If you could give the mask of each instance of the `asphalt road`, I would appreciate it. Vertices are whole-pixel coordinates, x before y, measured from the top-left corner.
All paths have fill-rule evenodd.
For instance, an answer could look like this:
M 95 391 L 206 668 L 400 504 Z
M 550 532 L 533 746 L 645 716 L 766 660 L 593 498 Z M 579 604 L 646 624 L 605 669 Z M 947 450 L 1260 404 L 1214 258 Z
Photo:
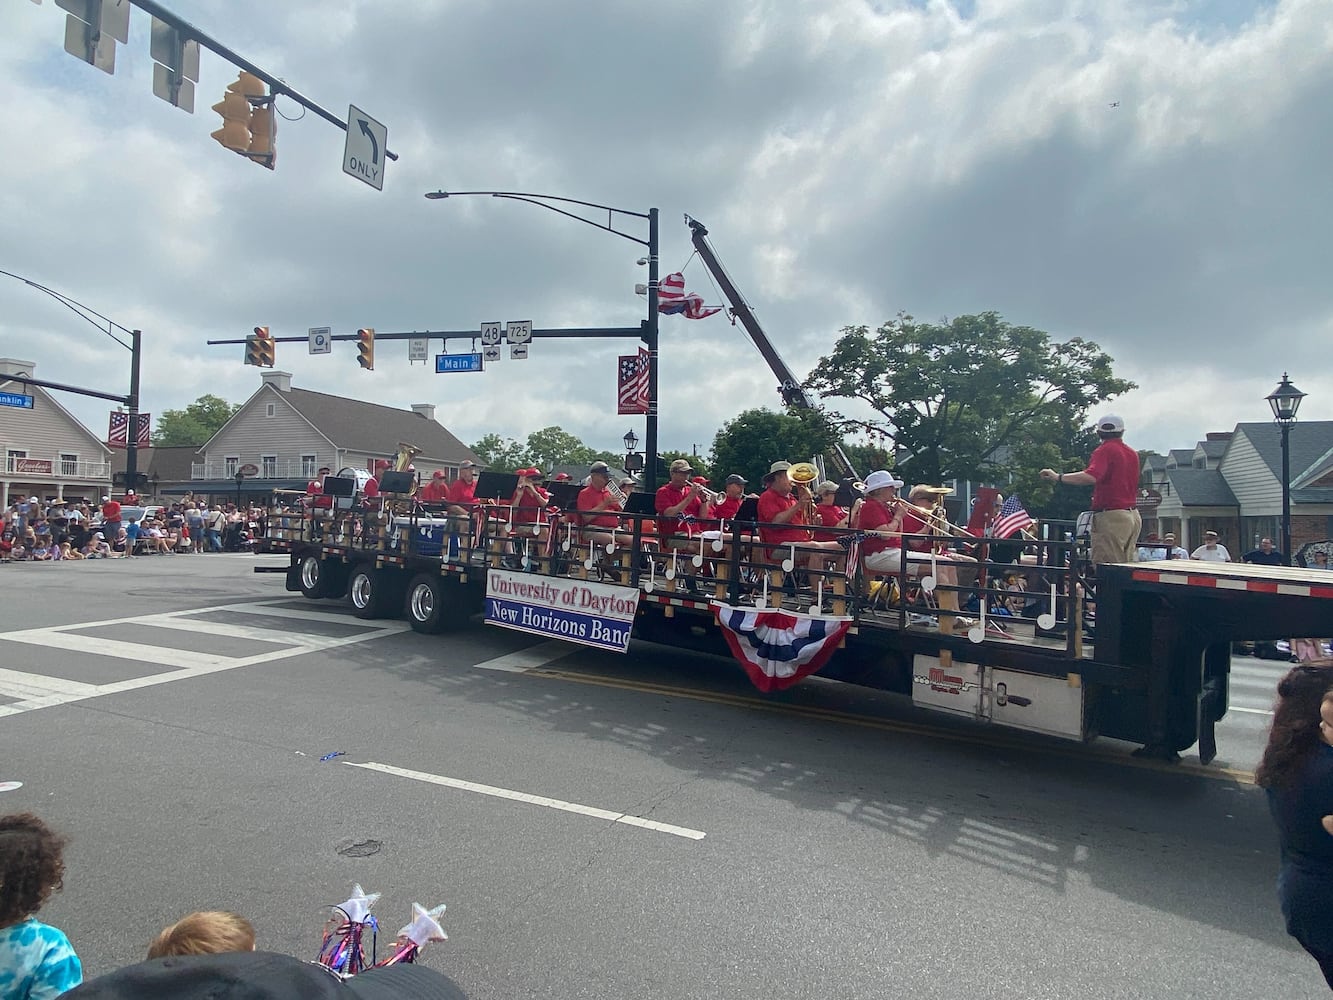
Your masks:
M 621 658 L 480 626 L 458 637 L 418 637 L 401 622 L 359 622 L 334 602 L 309 603 L 282 591 L 282 577 L 253 575 L 253 557 L 225 555 L 0 567 L 0 780 L 24 783 L 0 795 L 0 811 L 34 810 L 72 836 L 66 887 L 42 912 L 70 934 L 91 976 L 138 959 L 159 928 L 194 908 L 235 908 L 256 922 L 262 947 L 313 958 L 328 905 L 346 898 L 354 881 L 385 895 L 376 909 L 389 932 L 406 922 L 411 902 L 445 903 L 449 942 L 431 947 L 423 961 L 452 975 L 471 998 L 716 998 L 1286 998 L 1325 994 L 1317 968 L 1285 936 L 1274 896 L 1275 840 L 1261 794 L 1244 777 L 1262 745 L 1271 686 L 1285 665 L 1248 660 L 1222 738 L 1222 767 L 1147 767 L 1128 760 L 1123 747 L 1078 746 L 950 724 L 935 728 L 895 697 L 812 680 L 775 699 L 758 696 L 730 663 L 646 645 Z

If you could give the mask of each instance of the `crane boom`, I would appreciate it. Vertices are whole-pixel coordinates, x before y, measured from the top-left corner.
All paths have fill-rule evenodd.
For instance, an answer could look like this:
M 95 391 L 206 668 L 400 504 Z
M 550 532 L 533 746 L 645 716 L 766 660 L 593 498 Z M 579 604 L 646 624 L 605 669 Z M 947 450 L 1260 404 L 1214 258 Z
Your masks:
M 693 246 L 729 301 L 733 315 L 737 318 L 779 381 L 778 390 L 786 406 L 812 411 L 816 408 L 794 374 L 777 352 L 752 311 L 718 259 L 707 239 L 708 231 L 702 223 L 686 214 L 685 219 L 690 229 Z M 841 476 L 849 480 L 860 479 L 840 445 L 833 444 L 833 458 Z

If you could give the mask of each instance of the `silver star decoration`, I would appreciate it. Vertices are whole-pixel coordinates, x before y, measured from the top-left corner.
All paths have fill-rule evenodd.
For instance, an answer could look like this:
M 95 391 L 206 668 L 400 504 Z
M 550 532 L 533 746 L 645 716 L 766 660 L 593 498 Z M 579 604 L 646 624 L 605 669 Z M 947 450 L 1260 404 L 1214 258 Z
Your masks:
M 366 894 L 359 883 L 354 883 L 352 897 L 335 907 L 346 915 L 349 922 L 354 923 L 363 923 L 367 920 L 374 905 L 381 897 L 381 893 Z
M 432 941 L 447 941 L 447 935 L 439 923 L 439 918 L 445 913 L 446 905 L 442 904 L 428 910 L 415 901 L 412 905 L 412 918 L 410 923 L 399 931 L 399 937 L 406 937 L 419 947 L 423 946 Z

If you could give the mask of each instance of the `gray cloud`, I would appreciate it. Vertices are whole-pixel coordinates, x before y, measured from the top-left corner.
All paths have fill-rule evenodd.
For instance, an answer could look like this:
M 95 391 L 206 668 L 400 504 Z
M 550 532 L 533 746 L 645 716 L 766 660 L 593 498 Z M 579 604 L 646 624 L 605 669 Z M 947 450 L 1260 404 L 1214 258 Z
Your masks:
M 1332 64 L 1324 3 L 1300 0 L 1259 9 L 1244 4 L 978 2 L 975 6 L 784 2 L 397 4 L 233 3 L 176 1 L 182 14 L 338 113 L 349 99 L 386 123 L 395 152 L 382 195 L 341 174 L 342 132 L 312 117 L 279 123 L 279 168 L 271 175 L 214 145 L 211 105 L 234 71 L 207 55 L 194 117 L 151 97 L 143 15 L 110 78 L 60 52 L 62 11 L 25 4 L 0 43 L 0 80 L 26 100 L 9 105 L 10 134 L 25 136 L 25 154 L 0 163 L 0 268 L 31 274 L 148 333 L 145 393 L 150 408 L 180 407 L 205 391 L 244 399 L 259 381 L 233 348 L 203 346 L 264 322 L 285 336 L 319 325 L 397 330 L 470 328 L 485 319 L 532 319 L 540 325 L 636 325 L 645 306 L 632 292 L 642 248 L 529 206 L 478 199 L 427 203 L 420 195 L 435 187 L 534 190 L 643 210 L 661 208 L 664 274 L 690 258 L 684 211 L 708 223 L 717 249 L 793 369 L 807 371 L 844 324 L 878 324 L 902 308 L 924 318 L 997 308 L 1011 321 L 1099 341 L 1144 388 L 1115 404 L 1143 433 L 1138 446 L 1172 447 L 1263 413 L 1262 400 L 1284 367 L 1300 373 L 1312 417 L 1333 412 L 1333 382 L 1321 374 L 1333 323 L 1322 242 L 1333 218 L 1327 182 Z M 442 419 L 467 441 L 491 430 L 515 437 L 552 422 L 610 448 L 632 421 L 614 415 L 614 357 L 635 345 L 585 341 L 534 345 L 532 361 L 504 364 L 482 376 L 441 376 L 405 365 L 405 346 L 380 344 L 378 372 L 359 372 L 349 346 L 320 359 L 283 344 L 278 358 L 302 386 L 396 403 L 437 400 Z M 702 444 L 740 408 L 776 404 L 773 379 L 739 330 L 718 317 L 699 323 L 663 318 L 663 446 Z M 123 384 L 124 352 L 17 283 L 0 285 L 0 353 L 37 359 L 40 375 L 86 385 Z M 692 289 L 716 299 L 697 260 L 685 271 Z M 106 418 L 100 404 L 69 402 L 95 428 Z

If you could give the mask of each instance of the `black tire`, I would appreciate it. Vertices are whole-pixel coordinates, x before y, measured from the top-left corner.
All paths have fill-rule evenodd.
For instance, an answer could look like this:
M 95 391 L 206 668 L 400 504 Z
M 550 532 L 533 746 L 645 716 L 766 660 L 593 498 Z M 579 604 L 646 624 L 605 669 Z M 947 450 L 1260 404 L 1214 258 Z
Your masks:
M 323 560 L 316 556 L 308 555 L 302 558 L 298 568 L 298 584 L 302 595 L 308 599 L 321 599 L 329 596 L 328 581 Z
M 394 617 L 397 610 L 395 587 L 399 573 L 391 570 L 378 570 L 365 566 L 357 566 L 350 574 L 347 591 L 355 616 L 364 619 L 373 619 Z
M 405 615 L 413 630 L 423 634 L 434 634 L 466 628 L 470 621 L 471 611 L 466 590 L 456 582 L 431 573 L 422 573 L 412 578 L 406 589 L 404 600 Z
M 439 575 L 423 573 L 414 577 L 408 584 L 405 597 L 405 615 L 414 631 L 423 634 L 437 634 L 445 628 L 444 606 L 446 598 L 442 579 Z

